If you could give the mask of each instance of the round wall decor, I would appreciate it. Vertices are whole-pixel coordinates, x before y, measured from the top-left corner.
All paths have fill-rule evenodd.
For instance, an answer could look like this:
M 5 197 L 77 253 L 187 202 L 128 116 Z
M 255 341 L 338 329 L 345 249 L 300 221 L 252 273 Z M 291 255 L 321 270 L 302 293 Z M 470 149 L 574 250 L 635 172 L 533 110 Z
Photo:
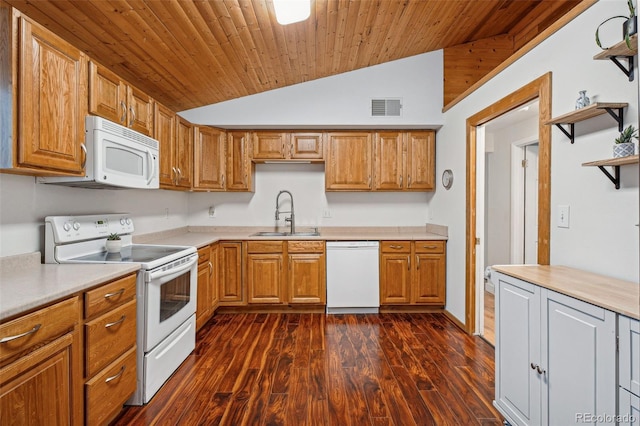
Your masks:
M 453 174 L 452 170 L 448 169 L 447 169 L 443 172 L 442 177 L 442 184 L 445 189 L 450 189 L 453 183 Z

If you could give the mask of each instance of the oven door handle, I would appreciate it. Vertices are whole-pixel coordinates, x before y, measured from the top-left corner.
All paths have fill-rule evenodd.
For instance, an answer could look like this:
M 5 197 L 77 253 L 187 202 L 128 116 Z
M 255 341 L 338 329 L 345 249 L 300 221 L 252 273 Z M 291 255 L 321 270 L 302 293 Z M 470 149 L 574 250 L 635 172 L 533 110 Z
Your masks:
M 179 275 L 184 272 L 191 269 L 197 262 L 198 257 L 196 253 L 186 262 L 176 267 L 164 270 L 160 270 L 156 272 L 152 271 L 147 273 L 147 281 L 149 282 L 171 275 Z

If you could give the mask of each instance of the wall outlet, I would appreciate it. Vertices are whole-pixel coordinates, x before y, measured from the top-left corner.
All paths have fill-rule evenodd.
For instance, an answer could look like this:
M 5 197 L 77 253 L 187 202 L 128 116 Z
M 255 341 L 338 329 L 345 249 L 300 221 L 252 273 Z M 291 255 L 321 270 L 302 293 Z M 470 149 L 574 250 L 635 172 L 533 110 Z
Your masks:
M 211 218 L 215 218 L 216 216 L 216 211 L 214 206 L 210 206 L 208 210 L 208 217 Z
M 323 212 L 323 218 L 331 218 L 332 216 L 332 211 L 328 209 L 325 209 Z
M 570 226 L 570 206 L 568 205 L 559 205 L 558 208 L 558 227 L 565 228 L 569 228 Z

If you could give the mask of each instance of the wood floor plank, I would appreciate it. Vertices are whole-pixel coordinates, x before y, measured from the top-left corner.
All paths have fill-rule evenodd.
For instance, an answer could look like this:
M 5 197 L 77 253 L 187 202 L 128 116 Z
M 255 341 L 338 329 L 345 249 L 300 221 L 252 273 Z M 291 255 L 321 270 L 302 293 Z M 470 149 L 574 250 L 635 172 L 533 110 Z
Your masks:
M 173 425 L 337 425 L 407 426 L 414 425 L 497 425 L 503 421 L 492 405 L 494 390 L 494 348 L 479 337 L 467 335 L 443 314 L 393 314 L 339 315 L 273 313 L 227 314 L 214 316 L 198 333 L 196 348 L 148 404 L 140 407 L 126 407 L 112 426 Z

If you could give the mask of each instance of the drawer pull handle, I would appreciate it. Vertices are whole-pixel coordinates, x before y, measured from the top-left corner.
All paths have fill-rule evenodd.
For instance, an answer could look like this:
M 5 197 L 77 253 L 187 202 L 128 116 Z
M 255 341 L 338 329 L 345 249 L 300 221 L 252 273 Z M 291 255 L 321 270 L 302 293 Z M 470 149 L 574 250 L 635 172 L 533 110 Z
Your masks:
M 112 297 L 118 296 L 123 294 L 125 290 L 124 288 L 119 289 L 121 290 L 112 293 L 108 293 L 103 296 L 105 297 L 103 298 L 108 299 Z
M 28 331 L 21 334 L 16 335 L 3 338 L 0 341 L 0 343 L 6 343 L 14 340 L 20 338 L 30 335 L 36 332 L 41 328 L 41 324 L 36 324 L 32 329 Z
M 106 379 L 105 378 L 105 383 L 109 383 L 109 382 L 121 377 L 124 372 L 127 366 L 123 365 L 120 370 L 117 374 Z
M 428 249 L 435 249 L 438 247 L 434 245 L 430 245 L 428 246 L 423 246 L 423 248 Z
M 116 325 L 121 323 L 126 319 L 126 315 L 122 315 L 121 319 L 120 319 L 117 321 L 110 323 L 105 324 L 105 328 L 109 328 Z
M 401 249 L 404 247 L 401 245 L 390 245 L 389 247 L 393 249 Z

